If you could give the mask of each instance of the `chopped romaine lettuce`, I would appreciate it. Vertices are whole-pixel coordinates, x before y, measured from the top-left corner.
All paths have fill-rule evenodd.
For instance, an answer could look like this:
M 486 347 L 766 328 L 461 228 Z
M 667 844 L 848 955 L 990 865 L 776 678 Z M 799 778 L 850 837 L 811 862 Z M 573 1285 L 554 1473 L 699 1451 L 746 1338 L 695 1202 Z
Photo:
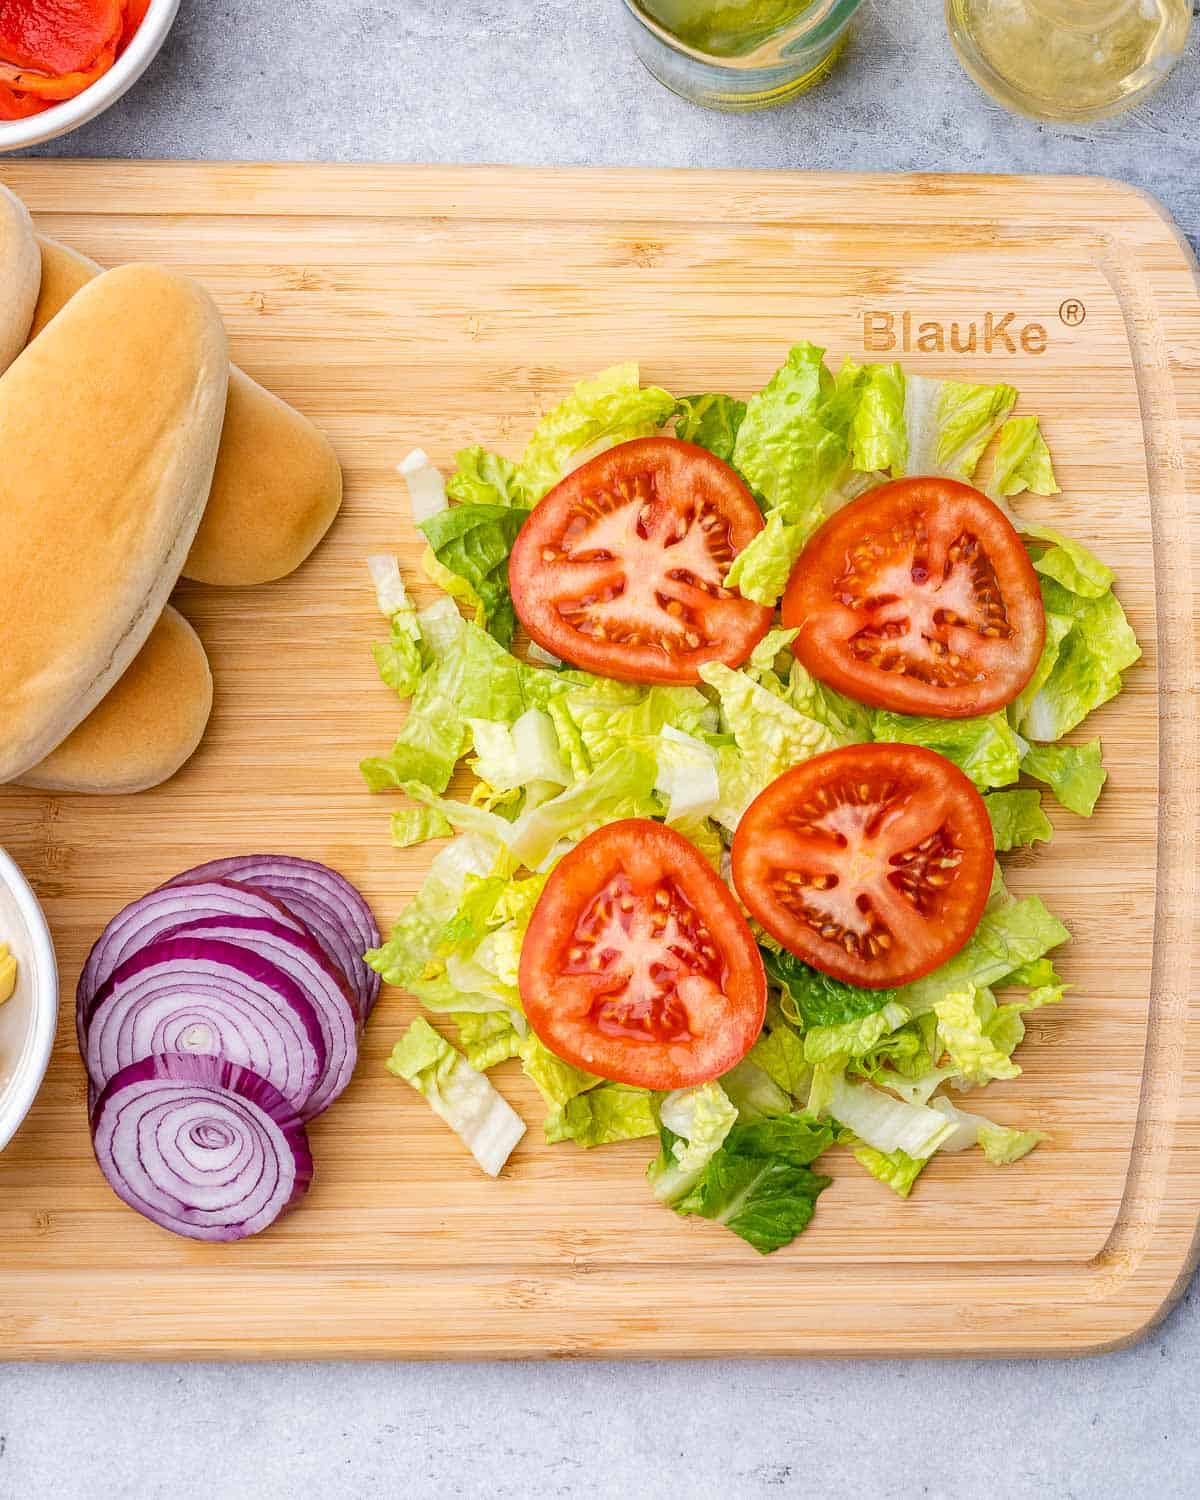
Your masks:
M 431 839 L 451 836 L 454 830 L 448 819 L 435 807 L 419 807 L 399 810 L 391 814 L 391 840 L 394 847 L 403 848 L 422 843 Z
M 398 470 L 405 482 L 409 495 L 411 511 L 414 523 L 419 526 L 424 521 L 447 508 L 446 491 L 441 473 L 430 461 L 423 450 L 415 449 L 398 465 Z
M 423 1018 L 417 1018 L 394 1048 L 386 1064 L 389 1071 L 411 1084 L 467 1146 L 483 1170 L 495 1178 L 526 1131 L 524 1124 L 482 1072 L 478 1071 Z
M 954 1128 L 941 1114 L 925 1105 L 907 1103 L 865 1083 L 850 1084 L 839 1073 L 832 1077 L 827 1111 L 839 1125 L 851 1131 L 860 1141 L 886 1155 L 900 1148 L 910 1157 L 924 1159 L 933 1154 Z
M 465 505 L 506 506 L 528 509 L 531 501 L 518 482 L 517 466 L 508 459 L 475 445 L 456 453 L 456 470 L 446 484 L 446 492 L 453 499 Z
M 1034 567 L 1043 575 L 1053 579 L 1069 592 L 1088 599 L 1098 599 L 1111 589 L 1114 578 L 1112 570 L 1081 544 L 1046 526 L 1024 523 L 1021 529 L 1027 535 L 1049 544 L 1035 556 Z
M 675 432 L 675 436 L 705 448 L 727 463 L 732 462 L 738 431 L 746 415 L 747 403 L 724 394 L 705 394 L 683 398 L 679 401 Z
M 1022 760 L 1021 769 L 1027 774 L 1049 785 L 1060 803 L 1070 811 L 1084 817 L 1090 817 L 1108 775 L 1101 761 L 1102 748 L 1100 739 L 1096 739 L 1082 746 L 1062 744 L 1030 744 Z
M 726 1095 L 737 1109 L 739 1120 L 746 1123 L 787 1114 L 793 1109 L 790 1096 L 771 1075 L 752 1058 L 747 1057 L 719 1079 Z
M 927 1164 L 928 1158 L 915 1158 L 898 1148 L 890 1152 L 884 1153 L 851 1137 L 847 1141 L 857 1162 L 861 1165 L 875 1178 L 889 1187 L 901 1198 L 908 1198 L 916 1180 Z
M 907 460 L 904 472 L 913 475 L 938 474 L 964 481 L 970 481 L 991 439 L 1010 414 L 1017 398 L 1017 391 L 1008 385 L 983 386 L 909 376 L 906 383 L 905 418 L 907 433 Z
M 452 1012 L 449 1018 L 457 1025 L 460 1045 L 469 1062 L 477 1071 L 484 1072 L 503 1061 L 519 1055 L 523 1037 L 511 1014 L 504 1012 Z
M 949 719 L 910 716 L 879 709 L 873 716 L 873 734 L 876 741 L 920 745 L 936 751 L 960 767 L 981 790 L 1008 786 L 1018 779 L 1022 744 L 1002 712 L 969 719 Z
M 785 1017 L 804 1029 L 815 1027 L 833 1027 L 855 1022 L 880 1010 L 895 1000 L 900 992 L 894 989 L 868 990 L 845 983 L 809 966 L 786 950 L 777 951 L 763 947 L 761 951 L 768 978 L 783 990 L 781 1004 Z
M 652 435 L 675 413 L 676 400 L 661 387 L 641 387 L 638 364 L 631 362 L 611 367 L 576 385 L 572 393 L 540 421 L 530 440 L 513 482 L 534 503 L 576 466 L 608 448 L 634 438 Z
M 685 1196 L 695 1187 L 711 1158 L 721 1146 L 738 1117 L 738 1112 L 718 1082 L 677 1090 L 664 1096 L 659 1104 L 660 1154 L 647 1170 L 654 1194 L 659 1201 L 672 1205 Z
M 690 1192 L 675 1204 L 676 1211 L 685 1215 L 695 1214 L 723 1224 L 765 1255 L 791 1242 L 810 1223 L 816 1199 L 832 1179 L 813 1173 L 811 1165 L 833 1141 L 832 1126 L 799 1113 L 734 1125 Z
M 1050 496 L 1060 492 L 1053 470 L 1050 453 L 1041 433 L 1037 416 L 1022 416 L 1009 419 L 1001 428 L 992 476 L 992 491 L 1001 497 L 1009 498 L 1027 490 L 1039 496 Z
M 620 1141 L 655 1135 L 659 1132 L 654 1112 L 654 1096 L 647 1090 L 613 1082 L 606 1082 L 575 1096 L 547 1116 L 544 1125 L 546 1140 L 552 1144 L 571 1139 L 582 1147 L 591 1148 Z
M 505 647 L 511 645 L 516 622 L 508 584 L 508 558 L 528 511 L 495 504 L 461 504 L 428 517 L 420 526 L 441 569 L 469 585 L 471 602 L 483 616 L 477 621 Z
M 1005 852 L 1040 841 L 1047 842 L 1053 838 L 1053 829 L 1041 806 L 1041 794 L 1033 788 L 990 792 L 984 799 L 992 826 L 996 851 Z M 1023 761 L 1021 769 L 1027 769 Z

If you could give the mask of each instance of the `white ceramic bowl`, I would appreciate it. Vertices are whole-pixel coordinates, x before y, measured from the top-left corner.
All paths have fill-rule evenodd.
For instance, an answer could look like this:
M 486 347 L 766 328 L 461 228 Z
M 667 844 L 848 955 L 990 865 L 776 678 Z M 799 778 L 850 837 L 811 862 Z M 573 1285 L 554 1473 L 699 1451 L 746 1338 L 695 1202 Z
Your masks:
M 59 1000 L 57 966 L 49 929 L 35 894 L 10 856 L 0 848 L 0 942 L 6 942 L 17 960 L 18 970 L 15 993 L 0 1008 L 0 1151 L 7 1145 L 31 1107 L 45 1075 L 56 1033 Z
M 40 113 L 25 119 L 0 122 L 0 152 L 12 151 L 62 136 L 99 115 L 123 95 L 138 80 L 160 49 L 176 18 L 181 0 L 151 0 L 146 16 L 126 51 L 100 79 L 73 99 L 63 101 Z

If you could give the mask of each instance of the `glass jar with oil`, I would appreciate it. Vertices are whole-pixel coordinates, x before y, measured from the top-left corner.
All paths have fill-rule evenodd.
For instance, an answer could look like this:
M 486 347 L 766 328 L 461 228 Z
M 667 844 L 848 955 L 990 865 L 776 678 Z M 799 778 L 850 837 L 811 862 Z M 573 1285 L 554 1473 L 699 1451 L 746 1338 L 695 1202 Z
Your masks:
M 1037 118 L 1062 122 L 1081 122 L 1113 115 L 1141 100 L 1163 81 L 1184 52 L 1192 17 L 1193 0 L 945 0 L 950 37 L 968 74 L 984 89 L 1008 107 Z
M 827 78 L 848 37 L 848 27 L 862 0 L 625 0 L 631 39 L 637 56 L 659 82 L 691 101 L 713 108 L 732 110 L 761 109 L 789 99 Z

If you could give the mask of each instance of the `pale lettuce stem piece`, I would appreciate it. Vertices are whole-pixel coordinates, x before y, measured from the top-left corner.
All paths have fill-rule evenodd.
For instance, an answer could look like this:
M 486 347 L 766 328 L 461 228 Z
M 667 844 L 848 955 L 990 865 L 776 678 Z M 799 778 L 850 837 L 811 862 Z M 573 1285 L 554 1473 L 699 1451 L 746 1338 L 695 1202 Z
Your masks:
M 417 1018 L 394 1048 L 386 1064 L 389 1071 L 409 1083 L 426 1098 L 432 1109 L 463 1141 L 487 1175 L 497 1177 L 511 1153 L 526 1131 L 524 1124 L 483 1073 L 479 1072 L 423 1018 Z
M 443 477 L 439 470 L 434 467 L 423 450 L 414 448 L 398 467 L 398 471 L 404 480 L 408 491 L 413 521 L 418 526 L 432 516 L 449 508 Z

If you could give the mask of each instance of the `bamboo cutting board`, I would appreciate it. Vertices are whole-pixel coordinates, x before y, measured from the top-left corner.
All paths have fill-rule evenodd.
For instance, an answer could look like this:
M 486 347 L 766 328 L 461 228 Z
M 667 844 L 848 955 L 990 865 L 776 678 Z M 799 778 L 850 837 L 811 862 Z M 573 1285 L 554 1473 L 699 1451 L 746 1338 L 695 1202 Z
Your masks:
M 1200 440 L 1200 316 L 1194 262 L 1156 205 L 1126 187 L 1095 180 L 28 162 L 3 170 L 46 231 L 107 264 L 156 259 L 195 273 L 220 302 L 239 363 L 330 431 L 346 467 L 347 506 L 325 546 L 291 579 L 251 591 L 182 586 L 176 601 L 196 624 L 214 661 L 218 706 L 203 750 L 172 784 L 132 799 L 73 799 L 0 788 L 0 836 L 37 886 L 54 928 L 66 998 L 57 1051 L 36 1109 L 0 1162 L 0 1239 L 5 1267 L 0 1356 L 458 1356 L 656 1354 L 1080 1352 L 1130 1339 L 1167 1306 L 1191 1266 L 1200 1200 L 1200 1040 L 1194 999 L 1197 727 L 1193 598 Z M 1022 410 L 1040 413 L 1065 493 L 1020 507 L 1092 544 L 1110 564 L 1146 654 L 1121 698 L 1087 723 L 1103 735 L 1111 782 L 1090 825 L 1053 806 L 1054 846 L 1008 858 L 1013 887 L 1043 893 L 1076 934 L 1063 964 L 1074 987 L 1064 1005 L 1032 1016 L 1020 1080 L 991 1089 L 980 1106 L 1003 1122 L 1036 1121 L 1054 1137 L 1021 1165 L 997 1171 L 972 1154 L 935 1160 L 905 1204 L 837 1154 L 812 1230 L 765 1261 L 720 1227 L 678 1218 L 653 1203 L 643 1178 L 649 1141 L 592 1152 L 541 1144 L 535 1123 L 500 1182 L 488 1181 L 421 1100 L 382 1068 L 413 1003 L 385 990 L 352 1088 L 312 1131 L 318 1178 L 302 1208 L 261 1239 L 234 1247 L 201 1246 L 164 1235 L 116 1201 L 91 1160 L 69 1001 L 86 948 L 118 906 L 191 863 L 263 848 L 326 859 L 362 886 L 386 926 L 419 883 L 429 852 L 388 847 L 388 798 L 366 793 L 355 764 L 390 743 L 401 713 L 375 674 L 368 646 L 381 631 L 362 560 L 395 549 L 413 580 L 419 552 L 394 464 L 415 444 L 443 465 L 467 442 L 518 453 L 534 420 L 584 374 L 625 358 L 672 391 L 757 389 L 800 337 L 856 357 L 901 357 L 909 370 L 1018 385 Z M 514 1063 L 492 1076 L 531 1122 L 542 1115 Z

